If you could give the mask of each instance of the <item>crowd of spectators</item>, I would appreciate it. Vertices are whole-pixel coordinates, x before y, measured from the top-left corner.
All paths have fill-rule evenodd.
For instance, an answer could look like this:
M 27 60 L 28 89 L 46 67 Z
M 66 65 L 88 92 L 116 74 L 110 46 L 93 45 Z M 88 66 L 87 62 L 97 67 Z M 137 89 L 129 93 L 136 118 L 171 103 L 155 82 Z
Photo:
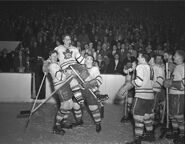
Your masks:
M 65 2 L 61 3 L 48 4 L 34 4 L 10 6 L 1 6 L 0 31 L 0 40 L 15 40 L 23 42 L 15 49 L 16 50 L 9 53 L 4 48 L 0 53 L 0 71 L 7 72 L 21 72 L 20 68 L 23 67 L 22 71 L 27 72 L 34 71 L 35 64 L 37 64 L 48 57 L 49 51 L 54 49 L 58 45 L 62 44 L 62 35 L 67 33 L 72 36 L 72 45 L 76 46 L 85 57 L 86 52 L 93 55 L 100 69 L 101 73 L 109 73 L 113 74 L 118 73 L 123 73 L 123 66 L 131 59 L 137 57 L 137 52 L 140 50 L 145 50 L 149 55 L 152 51 L 161 54 L 166 50 L 170 50 L 183 49 L 185 41 L 184 13 L 183 6 L 179 4 L 171 6 L 172 5 L 148 4 L 135 4 L 127 5 L 124 3 L 111 1 L 113 2 L 100 2 L 98 5 L 97 2 L 73 2 L 69 3 Z

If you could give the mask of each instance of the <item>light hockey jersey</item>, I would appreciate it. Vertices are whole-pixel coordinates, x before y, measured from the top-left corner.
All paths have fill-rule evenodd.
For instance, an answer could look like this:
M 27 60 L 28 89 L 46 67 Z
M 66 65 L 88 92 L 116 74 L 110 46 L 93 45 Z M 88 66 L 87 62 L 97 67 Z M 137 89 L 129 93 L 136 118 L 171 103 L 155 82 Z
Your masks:
M 77 48 L 73 46 L 68 47 L 68 48 L 62 45 L 59 46 L 54 49 L 55 50 L 59 53 L 58 54 L 59 64 L 62 70 L 66 69 L 69 65 L 72 65 L 77 63 L 78 61 L 80 64 L 84 64 L 84 59 Z
M 154 72 L 152 68 L 147 64 L 139 64 L 136 68 L 136 77 L 132 82 L 135 87 L 135 97 L 141 98 L 144 99 L 154 99 L 153 86 Z
M 184 88 L 185 83 L 184 80 L 185 82 L 185 74 L 184 76 L 185 72 L 184 74 L 185 69 L 184 71 L 185 67 L 185 64 L 183 63 L 184 64 L 177 65 L 174 70 L 172 74 L 173 78 L 173 81 L 181 81 L 181 89 L 179 90 L 173 87 L 172 86 L 169 90 L 169 94 L 185 94 L 185 89 L 184 91 L 185 87 Z
M 58 63 L 51 63 L 48 68 L 49 70 L 49 72 L 52 78 L 53 82 L 54 88 L 57 89 L 59 88 L 61 83 L 63 83 L 66 78 L 66 77 L 60 70 L 60 65 L 59 67 Z

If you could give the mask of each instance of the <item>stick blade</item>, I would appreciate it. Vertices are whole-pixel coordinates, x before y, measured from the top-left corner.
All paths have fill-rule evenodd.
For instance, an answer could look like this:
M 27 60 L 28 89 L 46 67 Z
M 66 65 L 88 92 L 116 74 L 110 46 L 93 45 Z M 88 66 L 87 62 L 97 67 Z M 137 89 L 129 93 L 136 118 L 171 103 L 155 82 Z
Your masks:
M 17 116 L 17 118 L 25 118 L 29 117 L 29 116 L 31 112 L 30 110 L 23 110 L 25 111 L 20 111 L 20 112 Z

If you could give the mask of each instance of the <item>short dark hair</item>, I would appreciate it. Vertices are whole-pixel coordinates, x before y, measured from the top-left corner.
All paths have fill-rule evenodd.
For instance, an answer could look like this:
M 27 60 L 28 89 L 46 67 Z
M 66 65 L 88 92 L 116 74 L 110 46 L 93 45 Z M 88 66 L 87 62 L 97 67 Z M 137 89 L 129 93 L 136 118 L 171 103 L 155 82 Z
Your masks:
M 176 50 L 176 53 L 179 53 L 177 54 L 183 58 L 184 61 L 185 57 L 185 51 L 183 50 Z
M 141 56 L 145 59 L 145 61 L 148 63 L 150 59 L 150 55 L 147 53 L 143 51 L 141 51 L 138 53 L 142 55 Z
M 92 57 L 94 63 L 95 58 L 94 60 L 94 56 L 88 53 L 86 53 L 86 55 Z
M 58 56 L 58 52 L 56 50 L 52 50 L 49 52 L 49 56 L 50 56 L 54 53 L 56 53 Z
M 66 36 L 69 36 L 71 39 L 71 35 L 69 34 L 65 34 L 62 36 L 62 40 L 64 40 Z
M 172 55 L 173 56 L 174 55 L 174 51 L 172 50 L 168 50 L 170 49 L 166 50 L 163 52 L 169 54 L 167 55 Z

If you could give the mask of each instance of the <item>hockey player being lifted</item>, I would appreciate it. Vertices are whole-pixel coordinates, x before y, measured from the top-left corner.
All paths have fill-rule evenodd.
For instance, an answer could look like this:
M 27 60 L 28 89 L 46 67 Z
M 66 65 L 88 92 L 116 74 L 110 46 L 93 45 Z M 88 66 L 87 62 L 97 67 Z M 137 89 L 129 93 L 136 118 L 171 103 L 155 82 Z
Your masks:
M 87 69 L 86 69 L 80 64 L 84 64 L 84 59 L 77 48 L 71 45 L 71 39 L 70 35 L 64 35 L 63 38 L 63 42 L 64 44 L 57 47 L 55 49 L 58 53 L 59 64 L 62 70 L 66 73 L 67 73 L 71 74 L 72 72 L 71 68 L 68 66 L 72 66 L 75 70 L 77 70 L 80 76 L 83 80 L 86 79 L 89 74 L 88 75 Z M 76 125 L 80 125 L 83 124 L 82 117 L 82 113 L 80 105 L 83 105 L 84 101 L 84 99 L 83 99 L 80 87 L 80 82 L 77 77 L 74 77 L 70 83 L 70 87 L 73 93 L 75 99 L 74 100 L 75 104 L 74 111 L 76 121 Z

